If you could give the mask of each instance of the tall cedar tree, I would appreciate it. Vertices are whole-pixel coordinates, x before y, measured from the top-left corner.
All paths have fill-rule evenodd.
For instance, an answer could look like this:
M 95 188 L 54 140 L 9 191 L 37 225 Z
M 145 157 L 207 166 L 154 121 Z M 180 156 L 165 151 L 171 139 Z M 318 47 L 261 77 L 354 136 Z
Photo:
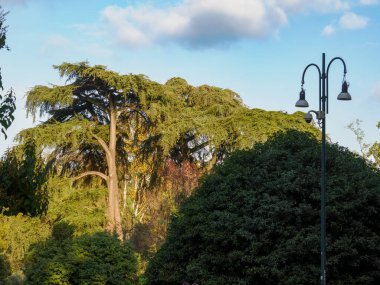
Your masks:
M 45 122 L 36 127 L 22 131 L 19 135 L 20 142 L 33 139 L 38 146 L 50 153 L 50 158 L 62 173 L 76 174 L 75 180 L 91 175 L 95 175 L 106 181 L 108 188 L 108 206 L 107 211 L 109 231 L 116 231 L 117 235 L 122 238 L 122 230 L 118 188 L 118 171 L 125 177 L 129 166 L 136 160 L 136 156 L 141 154 L 142 159 L 154 165 L 158 157 L 168 156 L 174 146 L 181 141 L 182 147 L 179 161 L 190 159 L 189 155 L 206 148 L 212 143 L 219 145 L 217 133 L 225 133 L 221 124 L 217 124 L 216 119 L 225 118 L 225 113 L 243 107 L 237 94 L 231 91 L 207 86 L 196 88 L 189 94 L 181 94 L 187 90 L 178 90 L 177 78 L 170 80 L 164 85 L 151 81 L 142 75 L 121 75 L 100 65 L 90 66 L 86 61 L 77 64 L 65 63 L 55 67 L 62 77 L 67 77 L 67 84 L 63 86 L 35 86 L 27 95 L 26 107 L 28 114 L 32 114 L 34 119 L 37 114 L 49 116 Z M 207 112 L 210 107 L 225 108 L 225 112 L 218 115 Z M 154 180 L 154 172 L 147 176 L 148 184 Z M 192 89 L 186 82 L 186 89 Z M 151 157 L 147 161 L 146 156 Z
M 159 84 L 155 84 L 141 75 L 120 75 L 100 65 L 90 66 L 85 61 L 77 64 L 65 63 L 55 67 L 62 77 L 67 77 L 67 84 L 63 86 L 35 86 L 27 95 L 26 107 L 28 112 L 35 118 L 38 111 L 42 115 L 48 115 L 48 120 L 38 127 L 24 131 L 20 136 L 23 140 L 33 137 L 37 144 L 52 150 L 50 157 L 61 166 L 62 171 L 70 174 L 75 173 L 80 174 L 73 179 L 73 181 L 90 175 L 96 175 L 105 181 L 108 187 L 107 230 L 116 233 L 119 238 L 123 239 L 118 193 L 118 177 L 117 170 L 118 154 L 122 157 L 128 156 L 124 152 L 126 126 L 129 127 L 128 120 L 137 116 L 142 118 L 142 122 L 148 125 L 149 121 L 146 114 L 143 110 L 147 100 L 155 100 L 163 94 Z

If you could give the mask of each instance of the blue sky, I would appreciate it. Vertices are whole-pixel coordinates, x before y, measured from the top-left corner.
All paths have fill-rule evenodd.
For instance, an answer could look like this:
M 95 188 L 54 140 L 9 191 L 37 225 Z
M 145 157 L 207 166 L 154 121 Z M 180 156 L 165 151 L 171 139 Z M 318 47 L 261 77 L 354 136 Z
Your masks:
M 353 150 L 358 149 L 355 137 L 345 126 L 357 119 L 362 120 L 362 127 L 366 134 L 366 141 L 370 143 L 380 139 L 380 131 L 376 127 L 380 114 L 380 0 L 172 0 L 151 1 L 103 0 L 0 0 L 0 5 L 9 12 L 7 16 L 9 52 L 4 50 L 0 51 L 0 63 L 5 88 L 13 87 L 17 95 L 17 105 L 16 120 L 8 132 L 9 138 L 0 140 L 0 156 L 10 144 L 15 134 L 22 129 L 33 125 L 32 118 L 26 118 L 24 94 L 33 86 L 64 83 L 52 66 L 64 62 L 75 62 L 87 60 L 92 64 L 102 64 L 120 73 L 142 73 L 161 83 L 175 76 L 183 77 L 192 85 L 208 84 L 231 89 L 239 93 L 248 107 L 270 110 L 281 110 L 291 113 L 297 110 L 294 106 L 298 96 L 303 68 L 310 63 L 321 64 L 321 53 L 325 52 L 328 60 L 338 55 L 346 61 L 352 102 L 339 102 L 335 99 L 341 88 L 343 67 L 338 61 L 331 66 L 329 77 L 330 89 L 330 113 L 327 118 L 327 132 L 334 141 Z M 306 75 L 306 95 L 312 109 L 317 109 L 318 78 L 315 70 L 310 69 Z

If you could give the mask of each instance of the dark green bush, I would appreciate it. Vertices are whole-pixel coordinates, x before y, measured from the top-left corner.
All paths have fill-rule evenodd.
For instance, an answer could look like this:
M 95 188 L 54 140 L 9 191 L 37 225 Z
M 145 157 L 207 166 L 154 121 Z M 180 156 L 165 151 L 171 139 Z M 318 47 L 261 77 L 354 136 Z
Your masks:
M 234 154 L 215 170 L 214 174 L 208 176 L 172 220 L 166 241 L 155 257 L 151 261 L 146 272 L 147 284 L 180 284 L 185 281 L 202 285 L 226 284 L 267 285 L 319 284 L 319 280 L 320 178 L 320 144 L 316 139 L 307 134 L 291 131 L 274 136 L 266 143 L 259 145 L 250 151 L 241 151 Z M 328 176 L 327 215 L 327 280 L 330 285 L 356 284 L 371 285 L 380 284 L 380 215 L 380 172 L 360 157 L 337 145 L 329 145 L 327 166 Z
M 36 149 L 35 145 L 31 140 L 22 145 L 19 145 L 7 151 L 4 156 L 0 158 L 0 212 L 9 215 L 15 215 L 19 213 L 32 216 L 38 216 L 42 215 L 46 212 L 48 204 L 46 187 L 44 183 L 46 182 L 48 170 L 41 156 Z
M 26 258 L 25 264 L 26 284 L 34 284 L 38 285 L 49 284 L 113 284 L 122 285 L 137 284 L 137 260 L 133 252 L 128 244 L 121 244 L 119 240 L 115 237 L 105 233 L 96 233 L 92 235 L 84 235 L 74 238 L 52 238 L 46 242 L 35 245 L 30 251 Z M 65 228 L 63 224 L 60 224 L 55 233 L 70 233 L 70 228 Z

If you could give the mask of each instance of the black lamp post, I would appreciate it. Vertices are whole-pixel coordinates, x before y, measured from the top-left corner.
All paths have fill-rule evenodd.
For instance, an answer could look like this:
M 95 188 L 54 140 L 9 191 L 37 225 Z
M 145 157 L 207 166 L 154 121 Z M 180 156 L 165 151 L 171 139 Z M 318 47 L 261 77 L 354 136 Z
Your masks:
M 347 71 L 345 62 L 342 58 L 338 57 L 333 58 L 328 64 L 327 69 L 325 63 L 325 52 L 322 55 L 322 70 L 314 63 L 310 64 L 304 69 L 302 77 L 300 97 L 295 106 L 298 107 L 309 107 L 309 105 L 305 98 L 305 91 L 303 88 L 305 74 L 308 68 L 312 66 L 316 67 L 319 73 L 319 111 L 314 111 L 312 110 L 305 114 L 304 118 L 306 122 L 310 123 L 312 120 L 312 113 L 314 113 L 322 130 L 322 139 L 321 162 L 321 209 L 320 213 L 321 225 L 321 235 L 320 240 L 321 258 L 320 281 L 320 285 L 326 285 L 326 114 L 328 114 L 328 75 L 330 66 L 335 60 L 339 60 L 343 63 L 344 71 L 342 89 L 341 93 L 337 97 L 338 100 L 351 100 L 351 96 L 348 92 L 348 84 L 345 79 Z

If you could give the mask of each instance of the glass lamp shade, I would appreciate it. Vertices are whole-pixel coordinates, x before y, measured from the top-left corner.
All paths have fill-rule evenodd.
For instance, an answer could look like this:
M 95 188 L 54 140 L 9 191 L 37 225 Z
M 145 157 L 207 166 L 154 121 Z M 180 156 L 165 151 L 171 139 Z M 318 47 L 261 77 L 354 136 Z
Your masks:
M 348 92 L 348 87 L 349 85 L 345 80 L 342 85 L 342 90 L 340 94 L 338 95 L 337 99 L 340 100 L 346 100 L 344 101 L 352 100 L 351 96 Z
M 300 93 L 300 97 L 298 101 L 296 102 L 295 106 L 298 107 L 309 107 L 309 105 L 307 101 L 305 99 L 305 92 L 303 88 L 302 88 Z

